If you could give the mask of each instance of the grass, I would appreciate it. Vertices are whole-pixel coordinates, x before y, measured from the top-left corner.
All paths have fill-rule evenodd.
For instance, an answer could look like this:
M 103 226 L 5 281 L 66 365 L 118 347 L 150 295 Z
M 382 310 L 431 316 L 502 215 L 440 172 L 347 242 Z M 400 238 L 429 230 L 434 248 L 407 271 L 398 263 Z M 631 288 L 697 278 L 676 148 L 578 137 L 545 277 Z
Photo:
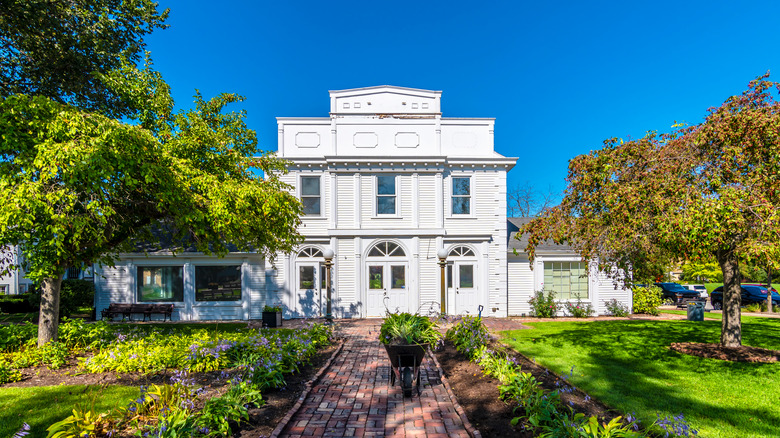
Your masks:
M 105 412 L 118 405 L 124 406 L 139 395 L 139 388 L 127 386 L 114 386 L 77 385 L 73 386 L 24 387 L 0 388 L 0 437 L 10 437 L 21 428 L 23 422 L 27 422 L 31 427 L 29 438 L 44 438 L 48 435 L 46 429 L 52 424 L 68 416 L 76 405 L 94 406 L 98 412 Z
M 625 413 L 635 412 L 645 425 L 656 419 L 656 413 L 670 416 L 682 413 L 702 437 L 775 437 L 780 427 L 780 364 L 736 363 L 690 356 L 671 351 L 668 347 L 672 342 L 696 342 L 717 343 L 720 335 L 720 320 L 708 319 L 701 322 L 677 321 L 635 321 L 551 322 L 528 323 L 535 329 L 503 332 L 504 342 L 538 363 L 560 374 L 568 374 L 571 367 L 575 367 L 571 381 L 590 395 Z M 743 319 L 743 344 L 780 350 L 780 320 L 756 317 Z

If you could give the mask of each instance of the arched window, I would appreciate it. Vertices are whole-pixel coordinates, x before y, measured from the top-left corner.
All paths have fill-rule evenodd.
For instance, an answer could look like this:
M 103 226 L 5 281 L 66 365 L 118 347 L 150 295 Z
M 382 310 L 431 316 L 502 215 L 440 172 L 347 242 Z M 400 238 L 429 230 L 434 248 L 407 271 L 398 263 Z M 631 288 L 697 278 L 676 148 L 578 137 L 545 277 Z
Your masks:
M 300 251 L 298 255 L 298 258 L 304 258 L 323 257 L 323 254 L 321 250 L 315 247 L 307 247 Z
M 390 242 L 380 242 L 371 249 L 368 254 L 369 257 L 403 257 L 406 255 L 402 248 L 398 245 L 394 243 Z
M 470 248 L 466 246 L 457 246 L 452 248 L 449 253 L 448 257 L 464 257 L 471 256 L 471 257 L 475 256 L 474 251 Z

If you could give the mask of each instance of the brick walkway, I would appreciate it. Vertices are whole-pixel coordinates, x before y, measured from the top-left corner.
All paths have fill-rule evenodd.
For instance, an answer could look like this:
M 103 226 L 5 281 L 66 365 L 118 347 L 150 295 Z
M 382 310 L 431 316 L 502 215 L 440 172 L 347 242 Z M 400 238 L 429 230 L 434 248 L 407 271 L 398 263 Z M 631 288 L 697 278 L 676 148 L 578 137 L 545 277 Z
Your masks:
M 404 398 L 400 386 L 389 387 L 390 363 L 385 350 L 378 341 L 380 320 L 340 321 L 337 334 L 347 339 L 343 348 L 330 366 L 315 384 L 300 409 L 294 415 L 280 435 L 286 437 L 322 436 L 329 437 L 358 437 L 369 436 L 470 437 L 442 381 L 437 367 L 428 356 L 423 362 L 421 373 L 421 393 L 410 398 Z

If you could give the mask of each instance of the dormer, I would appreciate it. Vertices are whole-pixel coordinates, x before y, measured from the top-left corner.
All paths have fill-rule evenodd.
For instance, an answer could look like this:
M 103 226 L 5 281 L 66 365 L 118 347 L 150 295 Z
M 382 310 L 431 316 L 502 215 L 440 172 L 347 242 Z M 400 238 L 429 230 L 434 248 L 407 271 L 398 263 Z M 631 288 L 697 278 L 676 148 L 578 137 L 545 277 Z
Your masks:
M 350 115 L 409 115 L 428 116 L 432 117 L 441 115 L 441 91 L 425 90 L 384 85 L 380 86 L 330 91 L 331 107 L 330 111 L 331 116 Z

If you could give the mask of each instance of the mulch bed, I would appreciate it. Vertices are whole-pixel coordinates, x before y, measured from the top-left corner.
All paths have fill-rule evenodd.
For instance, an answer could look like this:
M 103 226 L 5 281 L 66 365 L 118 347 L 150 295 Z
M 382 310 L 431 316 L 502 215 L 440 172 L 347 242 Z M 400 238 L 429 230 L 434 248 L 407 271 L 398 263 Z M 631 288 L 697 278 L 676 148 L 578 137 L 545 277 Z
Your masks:
M 771 363 L 780 361 L 780 351 L 748 346 L 732 347 L 725 347 L 718 344 L 700 343 L 673 343 L 670 348 L 681 353 L 700 357 L 717 359 L 736 362 L 750 362 Z
M 514 418 L 513 407 L 499 399 L 498 380 L 484 375 L 479 365 L 469 362 L 467 358 L 456 350 L 448 340 L 443 348 L 434 352 L 454 393 L 472 425 L 485 437 L 500 436 L 534 437 L 532 431 L 525 431 L 518 427 L 511 426 L 510 421 Z M 575 387 L 571 393 L 562 393 L 561 398 L 564 404 L 570 403 L 574 410 L 587 416 L 596 415 L 604 422 L 621 415 L 597 400 L 586 398 L 586 394 Z M 560 388 L 556 383 L 563 383 L 562 378 L 518 353 L 514 353 L 514 358 L 524 372 L 530 372 L 541 384 L 545 390 L 552 391 Z M 501 348 L 497 344 L 490 348 Z

